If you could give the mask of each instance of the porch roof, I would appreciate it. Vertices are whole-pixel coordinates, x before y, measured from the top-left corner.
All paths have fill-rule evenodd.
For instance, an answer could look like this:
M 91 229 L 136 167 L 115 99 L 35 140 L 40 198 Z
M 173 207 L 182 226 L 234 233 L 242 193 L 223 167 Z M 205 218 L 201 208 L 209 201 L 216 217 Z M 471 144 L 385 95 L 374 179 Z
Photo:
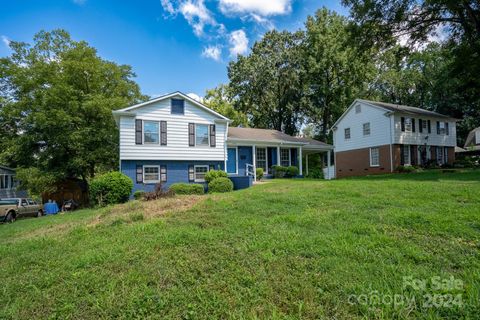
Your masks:
M 265 129 L 230 127 L 228 130 L 228 135 L 227 142 L 237 142 L 253 143 L 257 142 L 279 144 L 292 144 L 301 146 L 307 149 L 318 150 L 329 150 L 333 149 L 333 146 L 311 138 L 301 137 L 297 137 L 286 134 L 277 130 Z

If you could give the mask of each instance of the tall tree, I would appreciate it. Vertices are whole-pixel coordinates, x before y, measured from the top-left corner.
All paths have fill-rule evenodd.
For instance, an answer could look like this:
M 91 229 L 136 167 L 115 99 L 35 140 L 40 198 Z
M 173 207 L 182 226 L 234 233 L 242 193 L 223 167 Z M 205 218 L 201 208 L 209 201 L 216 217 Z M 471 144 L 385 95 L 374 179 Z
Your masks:
M 374 70 L 369 51 L 359 51 L 351 39 L 346 18 L 324 8 L 317 11 L 315 15 L 307 17 L 304 48 L 305 88 L 304 93 L 307 101 L 309 120 L 317 126 L 320 133 L 321 138 L 326 139 L 329 128 L 356 97 L 366 94 L 367 85 L 372 76 Z
M 75 42 L 65 30 L 55 30 L 51 32 L 42 31 L 35 35 L 33 44 L 14 42 L 9 43 L 13 54 L 0 60 L 0 156 L 3 161 L 14 167 L 35 168 L 35 172 L 51 177 L 42 181 L 55 181 L 69 177 L 77 177 L 85 180 L 94 175 L 96 171 L 116 168 L 118 161 L 118 135 L 111 111 L 140 101 L 146 98 L 140 94 L 139 86 L 131 79 L 135 76 L 130 66 L 117 64 L 101 59 L 97 54 L 96 50 L 83 41 Z
M 271 128 L 291 134 L 295 134 L 299 132 L 304 115 L 302 107 L 303 71 L 301 48 L 303 36 L 301 32 L 290 33 L 286 31 L 280 32 L 274 30 L 266 33 L 262 39 L 254 44 L 252 51 L 248 56 L 239 56 L 237 61 L 231 62 L 228 67 L 229 87 L 233 96 L 236 108 L 247 115 L 252 126 L 262 128 Z
M 248 127 L 248 119 L 246 115 L 242 112 L 234 108 L 234 102 L 230 99 L 229 88 L 227 85 L 220 85 L 213 89 L 207 90 L 205 98 L 203 102 L 209 107 L 232 120 L 231 126 L 237 126 Z

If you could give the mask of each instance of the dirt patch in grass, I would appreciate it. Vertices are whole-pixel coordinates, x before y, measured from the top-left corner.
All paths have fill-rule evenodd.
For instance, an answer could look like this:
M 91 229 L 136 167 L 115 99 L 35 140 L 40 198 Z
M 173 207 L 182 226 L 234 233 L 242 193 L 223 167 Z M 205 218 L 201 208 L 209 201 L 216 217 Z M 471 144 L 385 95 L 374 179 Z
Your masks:
M 162 216 L 170 212 L 181 213 L 191 208 L 202 199 L 202 196 L 174 196 L 176 197 L 167 198 L 151 201 L 133 201 L 123 204 L 111 207 L 105 209 L 91 221 L 88 224 L 88 226 L 95 226 L 104 223 L 109 223 L 121 219 L 125 222 L 132 222 L 154 218 Z

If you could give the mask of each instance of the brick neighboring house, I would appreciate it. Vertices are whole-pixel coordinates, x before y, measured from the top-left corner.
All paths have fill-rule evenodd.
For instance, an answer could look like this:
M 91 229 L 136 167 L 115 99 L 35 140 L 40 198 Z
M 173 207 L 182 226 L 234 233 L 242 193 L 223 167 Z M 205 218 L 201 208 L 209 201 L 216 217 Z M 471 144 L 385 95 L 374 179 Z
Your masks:
M 423 166 L 434 161 L 437 165 L 452 164 L 455 159 L 456 133 L 456 123 L 457 119 L 431 111 L 413 107 L 380 102 L 356 99 L 333 126 L 333 138 L 335 150 L 336 178 L 394 172 L 400 166 L 418 165 Z

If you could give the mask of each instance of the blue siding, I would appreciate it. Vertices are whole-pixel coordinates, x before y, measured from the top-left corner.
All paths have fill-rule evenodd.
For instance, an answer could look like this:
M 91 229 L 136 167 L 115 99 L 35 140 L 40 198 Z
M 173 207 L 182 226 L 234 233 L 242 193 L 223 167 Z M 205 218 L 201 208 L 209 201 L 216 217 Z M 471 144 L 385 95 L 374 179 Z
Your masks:
M 136 169 L 137 165 L 167 165 L 167 182 L 163 185 L 167 187 L 174 183 L 183 182 L 188 183 L 188 169 L 189 165 L 213 165 L 217 169 L 224 170 L 224 162 L 220 161 L 178 161 L 134 160 L 121 160 L 121 172 L 125 174 L 131 178 L 134 184 L 134 187 L 132 193 L 138 190 L 143 190 L 148 192 L 154 190 L 155 184 L 145 184 L 136 182 Z
M 239 146 L 238 149 L 238 167 L 238 175 L 241 176 L 245 176 L 246 174 L 246 164 L 253 164 L 252 151 L 252 147 L 250 146 Z
M 233 182 L 234 188 L 234 190 L 238 190 L 248 188 L 252 186 L 253 182 L 253 176 L 232 176 L 228 178 Z

